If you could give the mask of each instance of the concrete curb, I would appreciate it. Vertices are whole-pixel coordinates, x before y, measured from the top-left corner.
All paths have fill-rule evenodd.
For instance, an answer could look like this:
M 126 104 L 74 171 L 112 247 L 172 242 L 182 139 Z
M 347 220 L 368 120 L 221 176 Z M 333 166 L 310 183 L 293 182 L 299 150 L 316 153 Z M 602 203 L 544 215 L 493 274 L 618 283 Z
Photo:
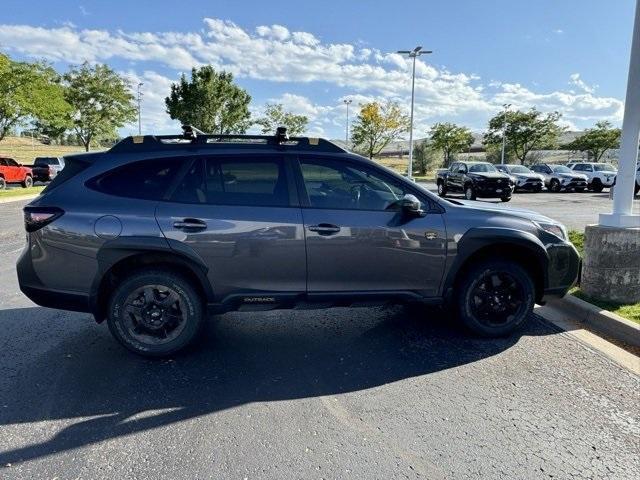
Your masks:
M 640 325 L 591 304 L 572 295 L 568 294 L 563 299 L 554 299 L 548 302 L 548 306 L 556 308 L 571 316 L 575 320 L 589 325 L 591 329 L 611 338 L 635 347 L 640 347 Z
M 32 194 L 17 196 L 5 198 L 0 198 L 0 204 L 7 203 L 9 203 L 23 200 L 27 200 L 35 198 L 41 194 L 38 193 L 36 194 Z

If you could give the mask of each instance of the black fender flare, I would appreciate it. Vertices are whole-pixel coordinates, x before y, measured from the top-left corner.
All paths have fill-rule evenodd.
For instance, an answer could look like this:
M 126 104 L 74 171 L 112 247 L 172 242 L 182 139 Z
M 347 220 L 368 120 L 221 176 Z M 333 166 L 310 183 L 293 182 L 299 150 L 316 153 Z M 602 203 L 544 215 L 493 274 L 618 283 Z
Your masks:
M 90 309 L 98 318 L 99 310 L 99 294 L 102 283 L 106 276 L 115 265 L 128 258 L 142 254 L 163 254 L 171 256 L 171 262 L 187 268 L 198 280 L 205 294 L 207 303 L 212 302 L 214 297 L 213 290 L 207 276 L 208 268 L 200 255 L 190 247 L 180 242 L 162 237 L 136 236 L 120 237 L 106 242 L 102 245 L 97 254 L 98 269 L 90 289 L 89 304 Z
M 529 232 L 509 228 L 493 227 L 475 227 L 467 231 L 457 243 L 457 253 L 453 262 L 448 270 L 443 287 L 443 293 L 446 297 L 450 296 L 459 272 L 472 257 L 486 247 L 495 247 L 501 245 L 511 245 L 527 251 L 541 266 L 543 279 L 543 288 L 547 288 L 548 278 L 549 255 L 545 247 L 538 237 Z

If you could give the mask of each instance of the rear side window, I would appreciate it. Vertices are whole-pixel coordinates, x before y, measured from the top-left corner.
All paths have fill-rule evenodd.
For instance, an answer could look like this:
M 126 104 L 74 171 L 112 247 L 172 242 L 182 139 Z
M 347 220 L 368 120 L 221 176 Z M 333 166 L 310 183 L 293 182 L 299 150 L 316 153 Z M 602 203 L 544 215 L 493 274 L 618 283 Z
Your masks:
M 46 158 L 42 157 L 40 158 L 36 158 L 34 164 L 36 166 L 41 166 L 58 165 L 58 159 L 56 158 Z
M 171 200 L 183 203 L 195 203 L 229 205 L 266 206 L 289 206 L 289 195 L 286 174 L 282 160 L 277 157 L 269 157 L 253 158 L 249 157 L 233 158 L 228 157 L 214 158 L 202 158 L 195 160 L 188 172 L 174 191 Z
M 88 167 L 91 163 L 79 159 L 67 158 L 65 166 L 46 187 L 43 191 L 43 193 L 48 192 L 59 186 L 73 177 L 80 173 Z
M 165 158 L 163 159 L 152 159 L 134 162 L 111 170 L 87 182 L 89 188 L 108 194 L 117 196 L 151 200 L 161 200 L 176 177 L 184 161 L 178 158 Z M 69 168 L 69 164 L 62 170 L 64 174 Z

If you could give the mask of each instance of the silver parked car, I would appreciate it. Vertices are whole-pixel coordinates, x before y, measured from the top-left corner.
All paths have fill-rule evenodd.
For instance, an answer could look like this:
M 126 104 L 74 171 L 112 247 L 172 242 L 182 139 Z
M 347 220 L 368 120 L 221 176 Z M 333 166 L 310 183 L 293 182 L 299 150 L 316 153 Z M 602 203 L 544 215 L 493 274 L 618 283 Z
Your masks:
M 586 175 L 577 173 L 563 165 L 541 164 L 537 164 L 530 167 L 533 172 L 540 174 L 544 177 L 544 182 L 547 189 L 553 192 L 568 191 L 573 190 L 577 192 L 583 192 L 587 187 L 587 179 Z
M 587 188 L 596 192 L 600 192 L 605 188 L 609 188 L 615 184 L 617 169 L 612 165 L 607 163 L 591 162 L 570 162 L 566 166 L 575 172 L 576 172 L 587 176 Z
M 514 164 L 498 164 L 494 166 L 498 170 L 510 175 L 516 191 L 519 190 L 538 192 L 543 190 L 544 176 L 534 172 L 525 166 Z

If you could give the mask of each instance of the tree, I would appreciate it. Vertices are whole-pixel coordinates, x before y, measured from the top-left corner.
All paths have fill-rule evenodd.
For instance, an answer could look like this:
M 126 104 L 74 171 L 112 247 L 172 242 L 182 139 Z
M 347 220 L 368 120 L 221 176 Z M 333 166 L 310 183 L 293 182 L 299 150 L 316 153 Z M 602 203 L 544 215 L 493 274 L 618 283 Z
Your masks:
M 473 135 L 469 129 L 463 126 L 458 126 L 452 123 L 444 122 L 446 123 L 437 123 L 432 126 L 429 133 L 432 148 L 442 151 L 444 159 L 445 166 L 449 165 L 452 154 L 468 150 L 473 143 L 474 139 Z
M 440 157 L 437 150 L 427 141 L 416 142 L 413 151 L 413 159 L 415 172 L 420 175 L 424 175 L 432 169 L 439 163 Z
M 245 133 L 251 124 L 250 113 L 248 108 L 251 98 L 248 93 L 233 82 L 233 75 L 224 71 L 217 73 L 211 66 L 207 65 L 199 69 L 194 67 L 191 72 L 191 79 L 187 80 L 183 73 L 179 82 L 171 85 L 171 93 L 165 100 L 167 111 L 171 118 L 179 120 L 183 124 L 189 124 L 209 133 L 222 134 L 228 134 Z
M 63 88 L 60 83 L 60 78 L 50 66 L 41 62 L 34 63 L 13 61 L 7 56 L 0 53 L 0 141 L 4 138 L 7 133 L 16 127 L 24 125 L 30 121 L 37 121 L 53 125 L 65 117 L 70 108 L 63 96 Z
M 398 104 L 394 102 L 388 102 L 382 105 L 376 102 L 373 102 L 362 105 L 360 111 L 353 124 L 351 141 L 355 149 L 372 158 L 377 155 L 392 141 L 396 139 L 409 128 L 409 119 L 407 115 L 403 114 Z
M 534 108 L 527 112 L 517 111 L 507 111 L 506 116 L 506 130 L 504 129 L 505 121 L 505 113 L 501 112 L 490 119 L 488 129 L 484 136 L 483 143 L 488 147 L 496 148 L 502 145 L 503 131 L 506 135 L 506 151 L 513 154 L 521 163 L 525 162 L 527 155 L 531 150 L 552 149 L 557 146 L 559 135 L 564 129 L 556 124 L 561 116 L 557 111 L 545 115 Z
M 293 136 L 298 136 L 304 132 L 308 123 L 308 117 L 304 115 L 298 115 L 285 111 L 282 104 L 266 104 L 264 116 L 258 119 L 255 123 L 261 126 L 261 130 L 262 134 L 274 133 L 277 127 L 283 126 L 287 128 L 288 135 Z
M 63 76 L 66 83 L 65 98 L 72 108 L 70 118 L 74 129 L 85 148 L 88 152 L 92 142 L 98 142 L 105 138 L 112 138 L 117 136 L 116 130 L 135 119 L 137 110 L 127 81 L 106 65 L 99 65 L 91 66 L 86 62 L 77 68 L 73 68 Z
M 567 149 L 576 151 L 587 152 L 589 157 L 598 163 L 607 150 L 614 148 L 619 148 L 621 134 L 621 130 L 613 127 L 611 123 L 607 121 L 601 121 L 596 123 L 595 128 L 588 129 L 581 135 L 577 137 L 571 142 L 564 146 Z

